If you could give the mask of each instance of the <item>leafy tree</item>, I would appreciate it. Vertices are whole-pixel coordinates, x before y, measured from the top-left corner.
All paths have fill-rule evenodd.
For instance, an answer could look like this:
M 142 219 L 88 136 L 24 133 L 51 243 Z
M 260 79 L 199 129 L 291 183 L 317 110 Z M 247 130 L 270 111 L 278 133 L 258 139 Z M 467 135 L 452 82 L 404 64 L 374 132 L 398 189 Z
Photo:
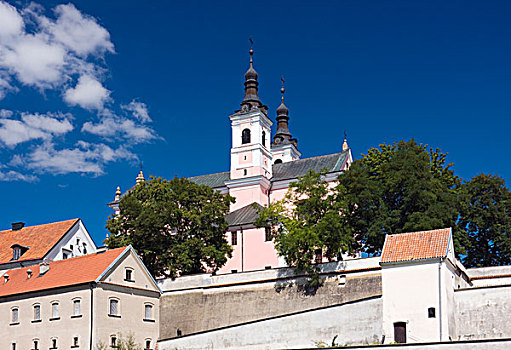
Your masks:
M 156 276 L 174 277 L 180 274 L 187 274 L 203 272 L 209 269 L 216 271 L 223 266 L 231 255 L 232 249 L 225 239 L 225 233 L 228 227 L 225 217 L 234 198 L 228 195 L 223 195 L 209 187 L 196 184 L 186 179 L 176 177 L 170 181 L 159 178 L 151 177 L 150 181 L 145 181 L 137 185 L 122 197 L 119 206 L 121 215 L 109 217 L 106 227 L 112 233 L 105 242 L 109 248 L 121 247 L 130 244 L 134 247 L 151 273 Z
M 349 170 L 339 176 L 340 189 L 344 196 L 350 215 L 347 222 L 353 229 L 356 239 L 367 253 L 376 253 L 381 250 L 384 242 L 385 234 L 390 234 L 455 226 L 457 218 L 457 193 L 460 180 L 450 168 L 453 164 L 446 164 L 446 154 L 441 153 L 439 149 L 428 149 L 425 145 L 417 144 L 413 139 L 407 142 L 403 141 L 389 145 L 383 144 L 376 148 L 371 148 L 366 155 L 352 163 Z M 455 236 L 456 246 L 460 245 L 460 238 Z
M 466 255 L 462 260 L 466 266 L 473 267 L 507 265 L 511 264 L 511 193 L 505 185 L 505 181 L 497 176 L 480 174 L 461 186 L 461 203 L 459 227 L 467 234 L 468 240 L 466 244 Z
M 328 183 L 324 179 L 326 172 L 316 173 L 310 171 L 296 182 L 292 183 L 284 199 L 273 203 L 260 211 L 259 217 L 256 221 L 257 226 L 271 228 L 276 248 L 280 256 L 284 257 L 288 265 L 295 267 L 299 270 L 308 272 L 313 274 L 313 284 L 318 282 L 317 268 L 314 262 L 316 258 L 325 257 L 330 260 L 341 259 L 341 253 L 350 252 L 354 241 L 352 232 L 346 222 L 347 207 L 339 193 L 331 190 Z

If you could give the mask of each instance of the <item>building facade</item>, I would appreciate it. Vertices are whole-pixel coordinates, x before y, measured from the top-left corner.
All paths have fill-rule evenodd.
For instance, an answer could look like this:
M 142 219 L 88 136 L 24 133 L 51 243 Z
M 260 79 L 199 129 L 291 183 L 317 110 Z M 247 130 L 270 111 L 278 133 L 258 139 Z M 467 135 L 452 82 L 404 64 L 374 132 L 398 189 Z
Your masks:
M 146 349 L 154 349 L 158 338 L 159 304 L 160 290 L 131 246 L 83 256 L 10 270 L 2 274 L 0 284 L 0 335 L 0 348 L 9 350 L 28 349 L 85 349 L 90 350 L 114 348 L 119 344 L 120 337 L 132 334 L 135 341 Z

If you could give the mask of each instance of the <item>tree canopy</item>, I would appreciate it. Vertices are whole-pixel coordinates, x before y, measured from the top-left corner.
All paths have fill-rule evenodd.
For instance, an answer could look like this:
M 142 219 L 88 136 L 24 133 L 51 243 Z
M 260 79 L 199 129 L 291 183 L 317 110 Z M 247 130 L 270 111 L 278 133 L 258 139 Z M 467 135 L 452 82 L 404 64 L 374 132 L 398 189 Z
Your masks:
M 134 247 L 151 273 L 156 276 L 174 277 L 178 275 L 203 272 L 209 270 L 215 271 L 225 264 L 231 254 L 232 250 L 225 237 L 228 226 L 225 217 L 234 198 L 228 195 L 223 195 L 209 187 L 196 184 L 186 179 L 174 177 L 171 181 L 152 177 L 149 181 L 139 183 L 121 198 L 119 205 L 121 215 L 109 217 L 106 227 L 111 233 L 105 242 L 109 248 L 121 247 L 130 244 Z
M 256 223 L 257 226 L 271 228 L 276 248 L 280 256 L 284 257 L 288 265 L 293 266 L 302 271 L 313 273 L 314 277 L 313 281 L 317 282 L 317 270 L 313 262 L 325 258 L 329 260 L 340 259 L 343 253 L 351 252 L 354 242 L 353 233 L 346 221 L 347 206 L 343 199 L 337 192 L 331 191 L 328 183 L 324 178 L 326 172 L 316 173 L 310 171 L 298 181 L 290 184 L 289 190 L 283 200 L 272 203 L 261 211 Z
M 459 230 L 464 233 L 466 238 L 465 245 L 466 255 L 462 259 L 464 264 L 471 267 L 494 266 L 511 264 L 511 194 L 503 179 L 495 175 L 488 175 L 480 174 L 461 186 L 460 197 L 460 211 Z
M 381 252 L 386 234 L 425 230 L 454 226 L 457 220 L 457 193 L 460 180 L 450 168 L 453 164 L 446 164 L 446 155 L 438 149 L 428 149 L 425 145 L 417 144 L 413 139 L 407 142 L 403 141 L 389 145 L 383 144 L 376 148 L 371 148 L 366 155 L 352 163 L 349 170 L 339 176 L 339 181 L 350 215 L 347 221 L 353 230 L 356 240 L 367 253 Z M 457 246 L 460 246 L 459 241 L 455 236 Z

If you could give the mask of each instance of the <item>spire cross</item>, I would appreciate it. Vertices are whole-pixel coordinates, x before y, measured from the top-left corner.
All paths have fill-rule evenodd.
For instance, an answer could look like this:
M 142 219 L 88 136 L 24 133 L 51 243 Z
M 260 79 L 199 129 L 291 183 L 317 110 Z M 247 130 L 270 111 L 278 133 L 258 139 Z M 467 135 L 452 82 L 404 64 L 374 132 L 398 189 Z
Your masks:
M 249 38 L 250 44 L 250 48 L 249 52 L 250 56 L 250 63 L 252 67 L 253 59 L 252 57 L 254 52 L 253 49 L 253 41 L 251 37 Z
M 347 133 L 345 129 L 344 132 L 344 139 L 347 140 Z
M 285 81 L 283 77 L 281 77 L 282 86 L 281 87 L 281 94 L 282 94 L 281 99 L 282 103 L 284 101 L 284 97 L 285 89 L 284 85 Z

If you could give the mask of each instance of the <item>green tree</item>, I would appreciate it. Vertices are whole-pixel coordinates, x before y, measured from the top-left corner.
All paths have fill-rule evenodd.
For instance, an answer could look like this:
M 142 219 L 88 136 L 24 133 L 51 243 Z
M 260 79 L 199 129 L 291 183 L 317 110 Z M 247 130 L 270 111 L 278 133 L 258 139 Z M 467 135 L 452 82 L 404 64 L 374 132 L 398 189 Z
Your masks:
M 425 145 L 417 144 L 413 139 L 407 142 L 403 141 L 389 145 L 383 144 L 376 148 L 371 148 L 366 155 L 352 163 L 349 170 L 339 176 L 339 183 L 350 213 L 348 224 L 352 227 L 357 241 L 367 253 L 376 253 L 381 250 L 384 242 L 385 234 L 390 234 L 455 226 L 457 219 L 457 193 L 460 180 L 450 168 L 453 164 L 446 164 L 446 155 L 438 149 L 428 149 Z M 460 237 L 455 236 L 456 245 L 460 246 Z
M 234 198 L 228 195 L 223 195 L 209 187 L 196 184 L 186 179 L 176 177 L 170 181 L 159 178 L 151 177 L 150 181 L 145 181 L 137 185 L 122 197 L 119 206 L 121 215 L 109 217 L 106 227 L 111 233 L 105 242 L 109 248 L 121 247 L 130 244 L 134 247 L 151 273 L 156 276 L 174 277 L 180 274 L 202 273 L 208 269 L 217 270 L 226 263 L 231 254 L 232 250 L 225 237 L 228 226 L 225 217 Z
M 324 177 L 327 172 L 316 173 L 310 171 L 296 182 L 291 183 L 290 187 L 284 199 L 273 203 L 260 211 L 259 217 L 256 221 L 256 226 L 271 228 L 274 242 L 279 255 L 285 258 L 287 264 L 295 267 L 299 270 L 308 272 L 313 274 L 313 284 L 318 282 L 317 266 L 313 263 L 316 258 L 325 257 L 330 260 L 341 259 L 341 253 L 350 252 L 354 241 L 352 232 L 346 222 L 347 206 L 339 194 L 342 190 L 332 191 Z
M 480 174 L 461 186 L 461 203 L 459 227 L 467 234 L 468 239 L 465 246 L 466 254 L 461 261 L 468 267 L 495 266 L 511 264 L 511 193 L 505 185 L 505 180 L 495 175 Z

